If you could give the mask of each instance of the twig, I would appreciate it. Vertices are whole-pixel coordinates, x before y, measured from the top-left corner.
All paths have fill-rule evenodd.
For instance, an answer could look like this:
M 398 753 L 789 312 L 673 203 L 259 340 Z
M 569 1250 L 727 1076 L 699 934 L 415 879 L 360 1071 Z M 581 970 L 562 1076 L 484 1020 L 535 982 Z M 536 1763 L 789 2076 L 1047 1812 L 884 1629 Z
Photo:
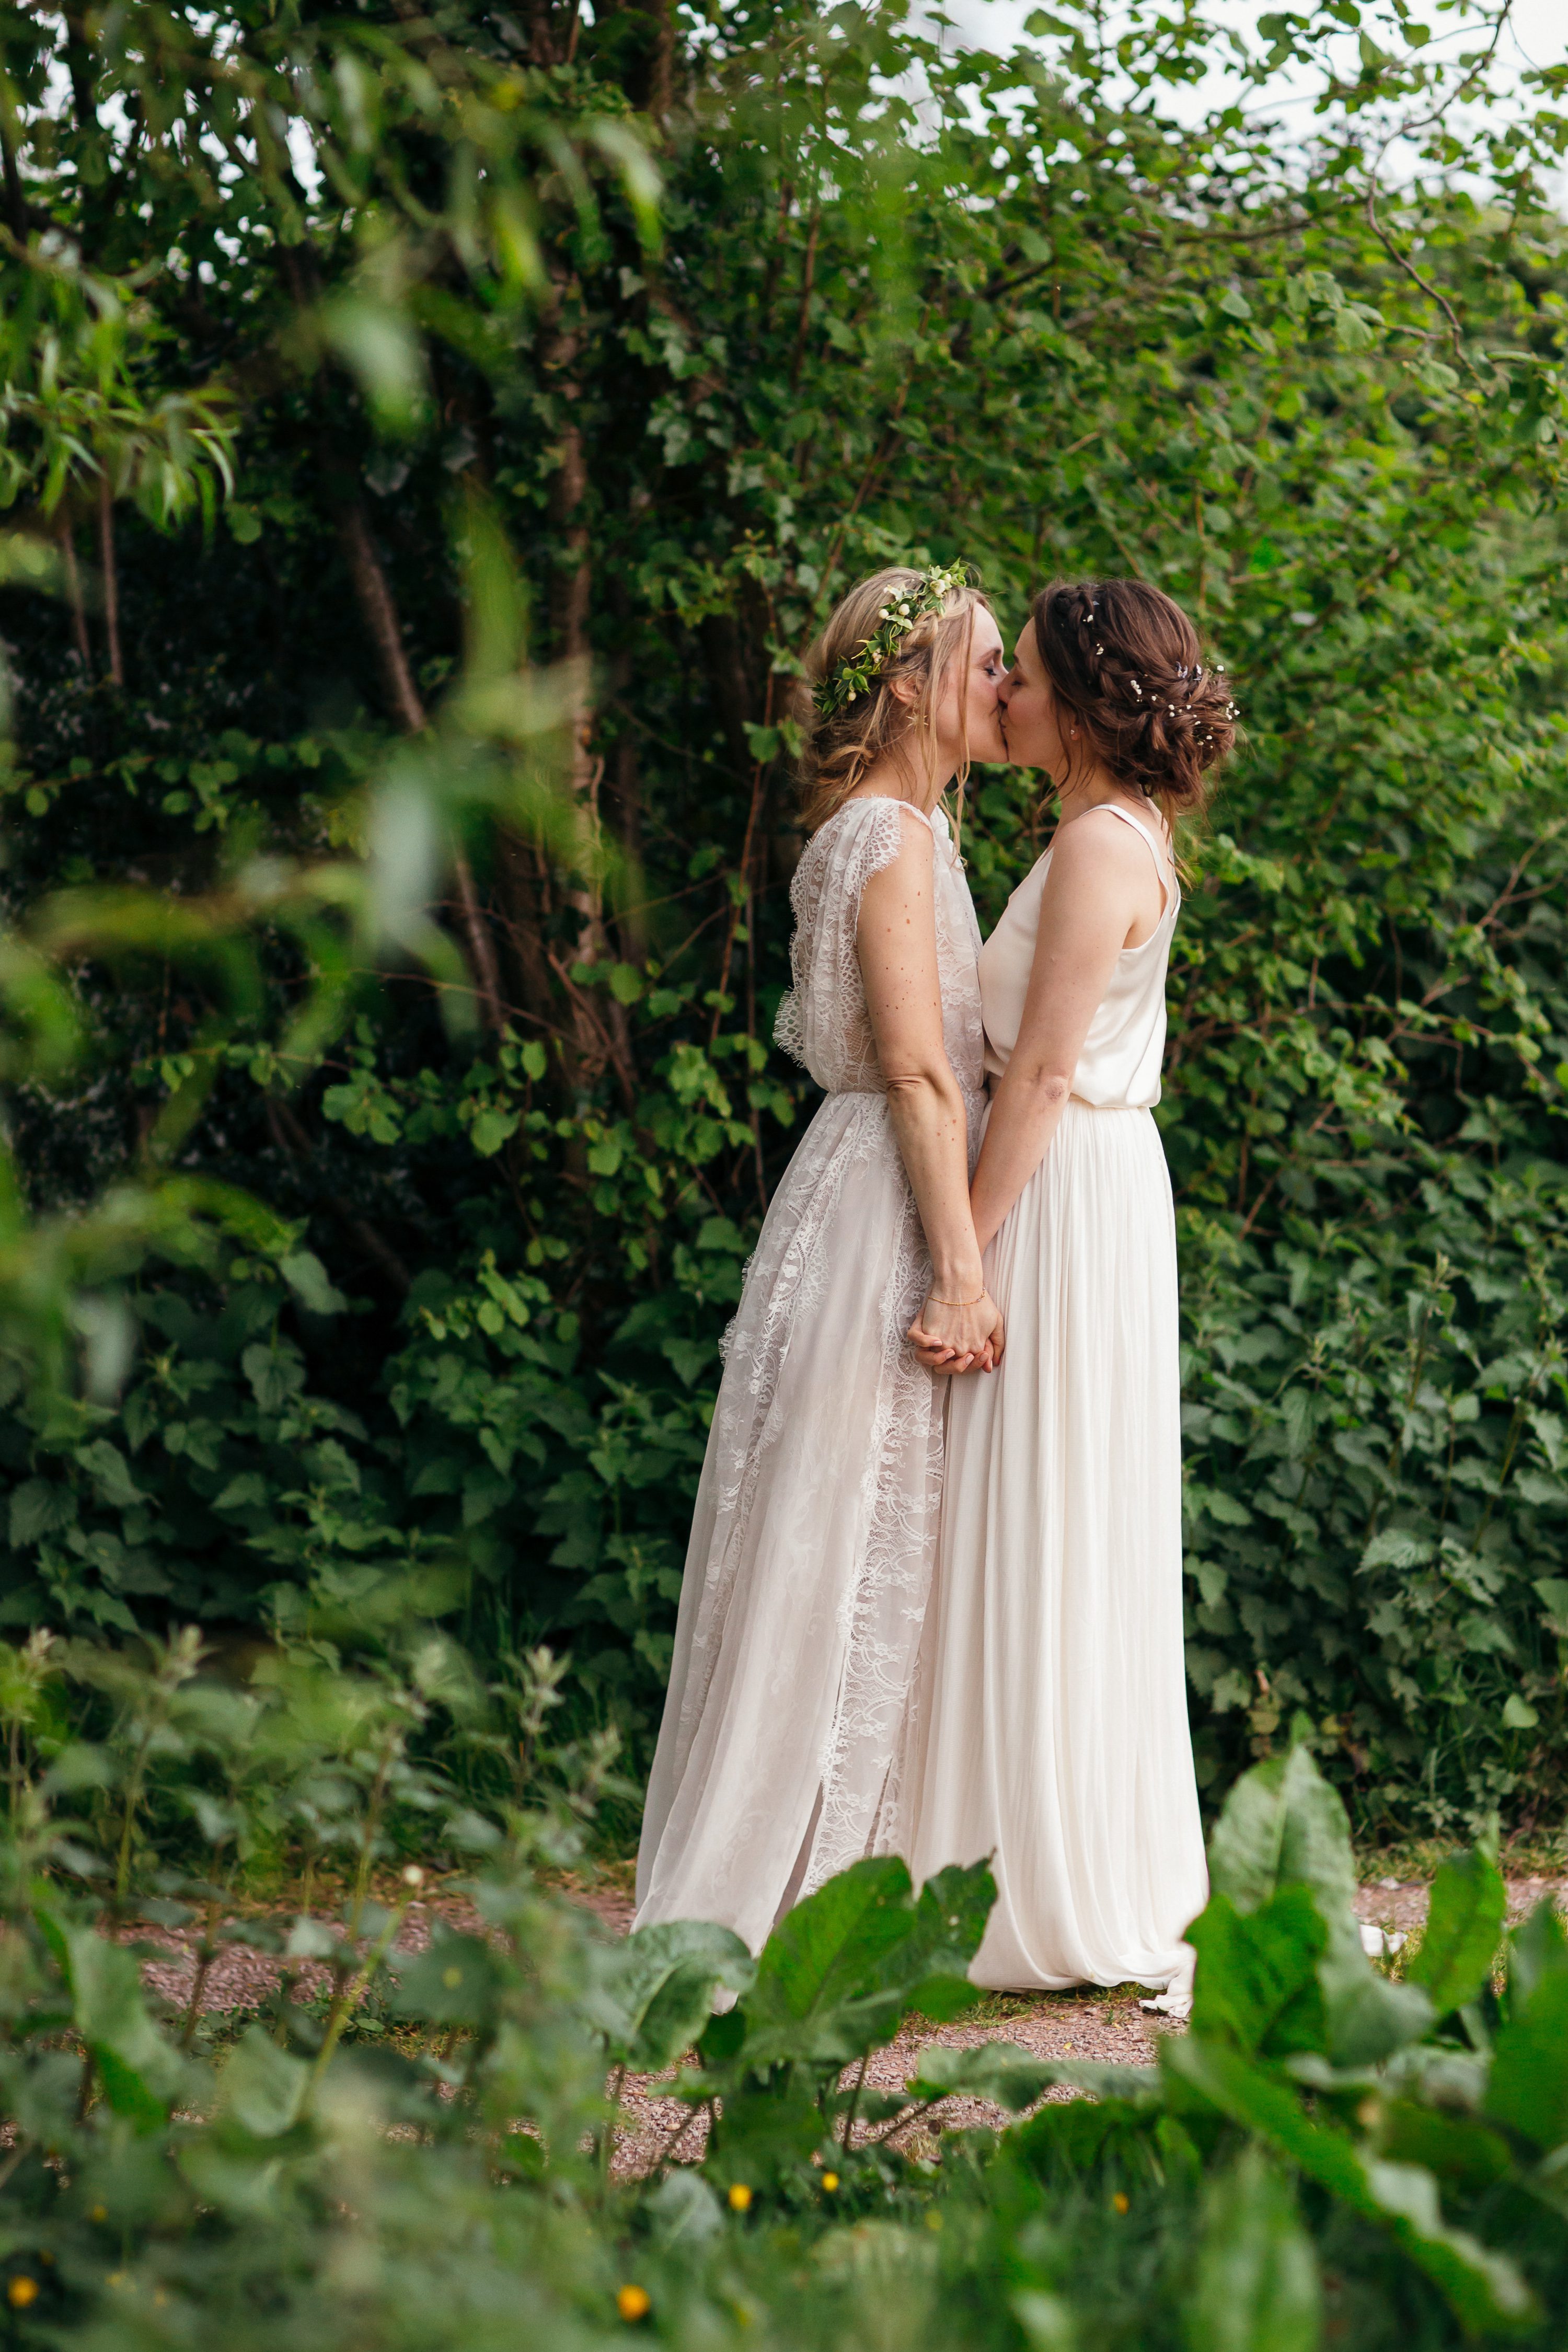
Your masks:
M 863 2089 L 868 2061 L 868 2053 L 862 2057 L 846 2113 L 841 2140 L 841 2145 L 846 2154 L 849 2153 L 851 2135 L 861 2094 Z
M 694 2121 L 706 2110 L 711 2118 L 714 2109 L 714 2100 L 710 2095 L 689 2112 L 668 2139 L 654 2159 L 656 2168 L 670 2160 L 678 2145 Z

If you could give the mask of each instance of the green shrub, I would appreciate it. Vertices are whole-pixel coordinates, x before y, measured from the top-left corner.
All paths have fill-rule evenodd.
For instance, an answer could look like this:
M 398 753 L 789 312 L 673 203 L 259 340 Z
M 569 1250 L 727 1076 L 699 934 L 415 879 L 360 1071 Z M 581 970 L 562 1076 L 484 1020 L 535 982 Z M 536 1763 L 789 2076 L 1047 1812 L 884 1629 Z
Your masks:
M 923 2048 L 903 2091 L 868 2091 L 865 2063 L 907 2019 L 955 2017 L 979 1998 L 965 1981 L 994 1893 L 984 1866 L 945 1872 L 915 1896 L 897 1859 L 863 1861 L 790 1913 L 755 1961 L 727 1931 L 693 1923 L 615 1937 L 545 1882 L 576 1859 L 613 1759 L 542 1746 L 553 1681 L 545 1661 L 489 1692 L 447 1642 L 427 1633 L 374 1669 L 336 1669 L 321 1652 L 275 1654 L 247 1685 L 214 1678 L 189 1637 L 152 1656 L 31 1645 L 0 1654 L 11 1775 L 0 1861 L 0 2282 L 11 2341 L 42 2347 L 361 2344 L 415 2347 L 596 2345 L 637 2326 L 664 2343 L 985 2347 L 1195 2345 L 1308 2352 L 1319 2343 L 1552 2343 L 1568 2274 L 1568 1938 L 1550 1902 L 1506 1939 L 1502 1883 L 1487 1853 L 1458 1855 L 1437 1875 L 1429 1925 L 1402 1982 L 1367 1960 L 1349 1906 L 1353 1884 L 1343 1806 L 1300 1745 L 1240 1780 L 1215 1829 L 1191 2031 L 1165 2035 L 1150 2066 L 1048 2063 L 1006 2042 Z M 235 1901 L 235 1860 L 325 1822 L 339 1848 L 342 1914 L 248 1915 Z M 671 2068 L 690 2160 L 617 2169 L 618 2098 L 627 2074 Z M 397 1861 L 412 1829 L 468 1856 L 467 1920 L 438 1916 L 426 1949 L 395 1949 L 421 1869 Z M 206 1967 L 235 1942 L 270 1958 L 283 1977 L 258 2013 L 203 2013 Z M 199 1928 L 190 1999 L 167 2013 L 141 1987 L 138 1936 L 183 1923 Z M 432 1714 L 504 1767 L 478 1806 L 416 1751 Z M 943 2127 L 955 2095 L 1025 2117 L 1001 2130 Z M 327 1981 L 297 1999 L 299 1971 L 313 1964 Z M 99 1712 L 65 1702 L 62 1668 Z
M 1094 11 L 1068 7 L 1006 59 L 925 37 L 899 8 L 721 7 L 710 22 L 540 0 L 527 41 L 478 5 L 303 16 L 132 4 L 83 45 L 69 16 L 14 10 L 0 27 L 21 234 L 0 253 L 1 488 L 16 524 L 0 593 L 17 688 L 7 810 L 5 1077 L 20 1190 L 0 1272 L 8 1342 L 51 1359 L 47 1398 L 17 1368 L 0 1438 L 0 1623 L 300 1628 L 316 1604 L 387 1614 L 413 1582 L 481 1650 L 569 1645 L 580 1712 L 648 1744 L 724 1320 L 807 1090 L 769 1045 L 789 933 L 791 680 L 828 601 L 858 568 L 919 551 L 978 560 L 1011 629 L 1044 572 L 1136 569 L 1187 600 L 1237 682 L 1247 744 L 1193 863 L 1173 979 L 1165 1134 L 1184 1220 L 1194 1695 L 1214 1795 L 1299 1706 L 1363 1821 L 1398 1831 L 1542 1818 L 1563 1789 L 1563 1255 L 1564 650 L 1563 232 L 1544 194 L 1564 136 L 1549 75 L 1500 130 L 1445 101 L 1468 71 L 1400 5 L 1364 10 L 1359 81 L 1331 78 L 1309 177 L 1276 125 L 1246 108 L 1179 117 L 1167 100 L 1241 45 L 1244 77 L 1332 66 L 1345 8 L 1222 26 L 1182 11 L 1102 45 Z M 1033 788 L 979 775 L 964 833 L 987 922 L 1041 845 Z M 1423 174 L 1365 202 L 1389 112 L 1410 111 Z

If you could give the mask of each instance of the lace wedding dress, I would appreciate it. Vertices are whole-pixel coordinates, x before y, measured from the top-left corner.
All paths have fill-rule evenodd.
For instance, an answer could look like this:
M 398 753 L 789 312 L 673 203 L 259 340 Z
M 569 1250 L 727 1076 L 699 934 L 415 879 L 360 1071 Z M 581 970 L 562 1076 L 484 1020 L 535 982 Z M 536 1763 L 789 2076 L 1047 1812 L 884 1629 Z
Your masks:
M 911 1691 L 932 1568 L 941 1486 L 944 1384 L 921 1370 L 904 1339 L 931 1278 L 923 1235 L 891 1126 L 861 984 L 855 934 L 865 883 L 897 857 L 907 827 L 930 826 L 945 1046 L 968 1106 L 973 1151 L 984 1095 L 977 926 L 963 874 L 940 813 L 929 820 L 900 801 L 851 799 L 810 840 L 792 886 L 794 987 L 781 1007 L 775 1035 L 826 1091 L 769 1207 L 732 1326 L 689 1538 L 668 1698 L 647 1794 L 637 1873 L 637 1924 L 688 1917 L 721 1922 L 758 1948 L 786 1906 L 866 1853 L 909 1851 L 904 1758 Z
M 1158 1101 L 1165 1025 L 1164 981 L 1180 896 L 1152 831 L 1121 806 L 1103 804 L 1077 822 L 1124 821 L 1144 835 L 1160 873 L 1167 904 L 1150 940 L 1122 953 L 1085 1041 L 1059 1129 L 985 1255 L 988 1286 L 1006 1321 L 1006 1353 L 994 1376 L 953 1381 L 938 1564 L 922 1670 L 923 1763 L 910 1769 L 918 1800 L 910 1860 L 915 1877 L 990 1855 L 999 1895 L 971 1976 L 987 1988 L 1019 1989 L 1136 1980 L 1179 1992 L 1191 1978 L 1184 1931 L 1206 1900 L 1206 1872 L 1188 1727 L 1183 1641 L 1179 1360 L 1175 1235 L 1169 1178 L 1151 1107 Z M 980 958 L 988 1070 L 1000 1075 L 1020 1034 L 1049 850 L 1016 892 Z

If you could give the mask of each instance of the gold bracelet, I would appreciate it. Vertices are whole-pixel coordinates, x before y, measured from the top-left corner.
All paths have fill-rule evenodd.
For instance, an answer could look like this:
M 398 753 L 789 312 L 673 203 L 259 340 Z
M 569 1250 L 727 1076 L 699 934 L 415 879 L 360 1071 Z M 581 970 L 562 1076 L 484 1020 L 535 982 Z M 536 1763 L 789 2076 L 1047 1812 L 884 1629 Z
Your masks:
M 933 1303 L 946 1307 L 959 1308 L 968 1307 L 982 1302 L 988 1294 L 984 1287 L 982 1291 L 975 1298 L 965 1301 L 953 1301 L 942 1298 L 932 1293 L 928 1293 L 928 1303 Z

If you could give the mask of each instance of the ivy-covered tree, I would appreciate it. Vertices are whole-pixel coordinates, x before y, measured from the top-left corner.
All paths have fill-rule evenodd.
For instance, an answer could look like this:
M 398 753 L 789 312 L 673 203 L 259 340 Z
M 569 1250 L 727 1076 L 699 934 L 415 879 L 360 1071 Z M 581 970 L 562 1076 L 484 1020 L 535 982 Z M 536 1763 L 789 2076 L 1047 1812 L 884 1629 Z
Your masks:
M 13 1390 L 0 1615 L 352 1621 L 416 1588 L 497 1645 L 542 1632 L 571 1645 L 582 1700 L 644 1727 L 656 1706 L 722 1324 L 805 1088 L 769 1045 L 788 933 L 795 673 L 827 605 L 856 572 L 897 553 L 978 561 L 1010 628 L 1048 572 L 1140 572 L 1190 604 L 1237 684 L 1247 744 L 1189 859 L 1163 1118 L 1184 1225 L 1193 1685 L 1208 1771 L 1225 1778 L 1298 1707 L 1367 1816 L 1406 1826 L 1551 1802 L 1568 1752 L 1563 1365 L 1563 237 L 1540 178 L 1563 144 L 1562 68 L 1531 77 L 1511 114 L 1479 110 L 1504 10 L 1439 45 L 1401 4 L 1280 12 L 1244 40 L 1195 9 L 1045 15 L 1016 56 L 952 49 L 889 7 L 489 7 L 28 9 L 4 16 L 5 463 L 16 547 L 52 551 L 59 596 L 5 590 L 16 701 L 5 889 L 26 968 L 61 972 L 90 1045 L 69 1076 L 16 1056 L 11 1135 L 33 1217 L 58 1221 L 111 1185 L 227 1184 L 270 1212 L 186 1267 L 125 1277 L 142 1341 L 120 1392 Z M 963 838 L 984 920 L 1038 852 L 1050 819 L 1033 778 L 977 776 Z M 1322 89 L 1309 142 L 1286 137 L 1256 98 L 1286 62 Z M 1218 61 L 1240 94 L 1194 123 L 1185 90 Z

